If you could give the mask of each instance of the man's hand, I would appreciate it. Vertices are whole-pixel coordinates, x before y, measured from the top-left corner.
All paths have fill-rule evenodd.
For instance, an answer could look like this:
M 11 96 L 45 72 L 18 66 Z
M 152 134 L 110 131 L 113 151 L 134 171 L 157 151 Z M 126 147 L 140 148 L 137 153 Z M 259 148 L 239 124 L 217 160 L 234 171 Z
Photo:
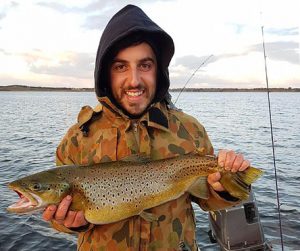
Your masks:
M 47 221 L 55 220 L 58 224 L 63 225 L 68 228 L 74 228 L 83 226 L 88 224 L 89 223 L 85 220 L 84 215 L 82 211 L 73 211 L 69 210 L 72 201 L 72 197 L 69 195 L 62 200 L 58 206 L 54 205 L 51 205 L 46 208 L 43 214 L 43 218 L 46 222 Z
M 241 154 L 237 154 L 233 151 L 224 150 L 220 150 L 218 156 L 218 164 L 226 170 L 233 172 L 243 171 L 247 169 L 250 165 L 249 161 L 244 159 L 244 156 Z M 215 191 L 219 191 L 220 192 L 225 190 L 224 188 L 219 181 L 222 175 L 218 172 L 211 174 L 208 177 L 208 182 L 212 187 Z

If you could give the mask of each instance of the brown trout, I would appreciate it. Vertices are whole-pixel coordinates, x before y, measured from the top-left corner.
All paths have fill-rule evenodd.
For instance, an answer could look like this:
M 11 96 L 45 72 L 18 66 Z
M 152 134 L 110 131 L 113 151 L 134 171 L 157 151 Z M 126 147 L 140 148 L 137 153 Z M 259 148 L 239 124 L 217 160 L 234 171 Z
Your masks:
M 73 196 L 71 210 L 82 210 L 87 221 L 96 224 L 105 224 L 115 222 L 136 215 L 140 215 L 146 218 L 151 216 L 145 210 L 175 199 L 187 192 L 199 198 L 208 198 L 207 175 L 219 171 L 222 177 L 220 182 L 231 195 L 242 200 L 247 198 L 249 194 L 249 186 L 262 174 L 261 170 L 251 167 L 244 171 L 235 173 L 229 172 L 218 166 L 216 156 L 201 156 L 197 154 L 188 154 L 178 157 L 153 161 L 120 161 L 101 163 L 89 166 L 63 166 L 40 172 L 9 183 L 9 188 L 17 192 L 20 197 L 19 201 L 8 207 L 8 211 L 18 213 L 24 213 L 43 208 L 51 204 L 57 204 L 68 194 Z

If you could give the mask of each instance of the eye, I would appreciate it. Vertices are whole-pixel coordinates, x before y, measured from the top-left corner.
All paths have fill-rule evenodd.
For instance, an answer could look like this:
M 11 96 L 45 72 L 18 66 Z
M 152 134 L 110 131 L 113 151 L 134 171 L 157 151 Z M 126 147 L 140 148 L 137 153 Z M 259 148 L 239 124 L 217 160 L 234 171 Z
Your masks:
M 127 68 L 125 64 L 121 63 L 117 63 L 113 65 L 112 69 L 117 72 L 122 72 L 126 71 Z
M 147 71 L 151 70 L 152 66 L 152 63 L 150 62 L 144 62 L 146 63 L 141 63 L 139 66 L 140 70 L 143 71 Z
M 38 191 L 36 190 L 40 190 L 42 187 L 40 183 L 35 183 L 34 185 L 33 183 L 32 189 Z

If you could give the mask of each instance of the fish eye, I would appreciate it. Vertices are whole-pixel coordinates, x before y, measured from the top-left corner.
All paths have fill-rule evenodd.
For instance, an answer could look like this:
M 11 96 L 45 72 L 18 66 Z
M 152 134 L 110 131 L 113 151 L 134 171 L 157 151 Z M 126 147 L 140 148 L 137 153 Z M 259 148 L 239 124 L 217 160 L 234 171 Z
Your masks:
M 35 190 L 40 190 L 42 187 L 40 183 L 35 183 L 34 185 L 33 183 L 32 189 Z

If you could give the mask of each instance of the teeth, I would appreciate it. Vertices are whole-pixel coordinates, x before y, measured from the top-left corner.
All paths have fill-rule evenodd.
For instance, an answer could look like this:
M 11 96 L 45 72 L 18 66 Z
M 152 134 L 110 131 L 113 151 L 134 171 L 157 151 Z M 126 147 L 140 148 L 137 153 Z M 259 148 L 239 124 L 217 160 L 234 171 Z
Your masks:
M 130 96 L 135 96 L 133 97 L 138 96 L 142 95 L 143 91 L 133 92 L 127 91 L 126 94 Z

